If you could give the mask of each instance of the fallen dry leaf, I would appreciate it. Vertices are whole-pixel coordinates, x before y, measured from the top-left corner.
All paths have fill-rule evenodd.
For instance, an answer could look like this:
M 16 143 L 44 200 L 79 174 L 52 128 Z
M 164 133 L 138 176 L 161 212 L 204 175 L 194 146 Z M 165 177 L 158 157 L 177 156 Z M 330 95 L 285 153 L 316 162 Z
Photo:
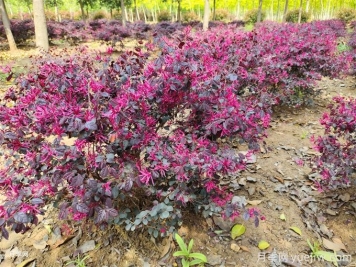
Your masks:
M 172 245 L 172 235 L 169 236 L 169 237 L 165 239 L 162 243 L 165 242 L 165 244 L 162 250 L 160 257 L 161 259 L 165 257 L 168 253 L 170 253 L 173 243 Z
M 348 252 L 345 246 L 340 238 L 335 237 L 331 239 L 333 240 L 332 241 L 335 243 L 340 245 L 340 248 L 346 252 Z
M 263 201 L 261 200 L 254 200 L 252 201 L 247 201 L 247 203 L 254 206 L 258 205 Z
M 72 239 L 73 237 L 74 239 L 74 235 L 70 235 L 68 236 L 62 237 L 59 239 L 54 243 L 50 245 L 50 249 L 54 249 L 60 246 L 66 242 Z
M 280 183 L 284 184 L 284 179 L 283 178 L 278 176 L 274 176 L 274 178 L 278 180 Z
M 250 252 L 249 248 L 245 246 L 240 245 L 240 249 L 243 251 L 248 252 Z
M 29 259 L 28 259 L 22 262 L 15 267 L 24 267 L 29 263 L 35 260 L 35 258 L 31 258 Z
M 296 233 L 301 236 L 302 234 L 301 230 L 300 229 L 300 228 L 293 226 L 288 229 L 290 229 L 294 231 Z
M 240 246 L 235 243 L 231 243 L 230 247 L 231 249 L 232 250 L 236 252 L 240 251 L 241 247 L 240 249 Z
M 339 196 L 339 199 L 343 201 L 344 202 L 348 202 L 350 199 L 350 194 L 346 193 L 344 194 Z
M 337 215 L 337 212 L 333 210 L 329 209 L 326 209 L 326 213 L 333 216 Z
M 328 236 L 329 238 L 332 237 L 333 233 L 329 230 L 325 224 L 321 224 L 320 227 L 320 229 L 323 234 Z
M 47 244 L 48 243 L 44 240 L 41 240 L 33 243 L 33 247 L 39 250 L 42 250 L 46 248 Z

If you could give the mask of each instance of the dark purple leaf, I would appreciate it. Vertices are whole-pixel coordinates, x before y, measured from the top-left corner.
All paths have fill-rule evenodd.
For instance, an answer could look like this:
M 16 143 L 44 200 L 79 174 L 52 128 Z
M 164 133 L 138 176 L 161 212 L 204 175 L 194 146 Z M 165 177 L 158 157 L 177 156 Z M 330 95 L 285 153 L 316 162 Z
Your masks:
M 11 72 L 10 74 L 6 79 L 6 81 L 10 81 L 12 78 L 14 73 Z
M 106 211 L 107 210 L 101 209 L 99 209 L 97 217 L 97 220 L 95 220 L 99 223 L 100 222 L 107 221 L 108 219 L 108 215 Z
M 93 130 L 93 131 L 97 130 L 97 125 L 96 120 L 94 117 L 93 119 L 85 123 L 85 128 L 87 128 L 89 130 Z
M 38 198 L 34 198 L 30 200 L 31 204 L 36 205 L 43 204 L 44 202 L 42 199 Z
M 15 213 L 14 218 L 16 222 L 21 223 L 29 223 L 30 221 L 30 216 L 24 212 L 20 211 L 20 212 Z
M 117 217 L 118 215 L 117 209 L 116 211 L 114 208 L 109 208 L 107 209 L 106 210 L 106 211 L 109 217 Z
M 9 233 L 4 226 L 2 227 L 1 228 L 1 232 L 3 237 L 7 240 L 9 239 Z
M 81 213 L 85 213 L 85 214 L 89 212 L 89 207 L 84 203 L 78 203 L 76 206 L 77 211 Z

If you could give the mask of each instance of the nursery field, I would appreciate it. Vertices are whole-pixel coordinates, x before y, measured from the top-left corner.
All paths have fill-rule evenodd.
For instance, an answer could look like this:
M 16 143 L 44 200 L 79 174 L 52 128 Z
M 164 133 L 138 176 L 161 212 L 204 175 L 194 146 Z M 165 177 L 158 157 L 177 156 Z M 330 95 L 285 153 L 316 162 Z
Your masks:
M 39 54 L 30 50 L 14 55 L 0 53 L 2 69 L 0 119 L 0 143 L 2 147 L 0 178 L 1 199 L 0 206 L 0 266 L 183 266 L 185 260 L 212 266 L 356 266 L 356 198 L 354 185 L 356 160 L 356 89 L 355 66 L 356 34 L 353 28 L 334 20 L 300 25 L 265 22 L 248 32 L 234 25 L 218 25 L 207 32 L 185 27 L 140 38 L 131 35 L 117 42 L 88 42 L 88 47 L 70 46 L 55 48 L 48 54 Z M 200 254 L 173 254 L 184 249 L 177 241 L 176 232 L 187 244 L 194 239 L 192 251 Z

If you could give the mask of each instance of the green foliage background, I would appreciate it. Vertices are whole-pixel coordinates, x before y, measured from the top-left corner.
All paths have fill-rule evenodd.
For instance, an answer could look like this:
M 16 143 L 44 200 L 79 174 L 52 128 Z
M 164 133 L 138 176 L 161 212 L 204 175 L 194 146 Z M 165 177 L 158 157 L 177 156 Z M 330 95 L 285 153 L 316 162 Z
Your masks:
M 307 9 L 316 18 L 326 13 L 330 16 L 334 16 L 340 8 L 352 8 L 356 9 L 356 0 L 303 0 L 303 10 Z M 258 4 L 259 0 L 216 0 L 216 9 L 224 9 L 228 10 L 232 13 L 238 13 L 242 16 L 246 11 L 258 8 Z M 177 7 L 177 0 L 136 0 L 137 6 L 139 8 L 144 8 L 147 10 L 175 10 Z M 275 18 L 277 16 L 281 19 L 285 4 L 285 0 L 263 0 L 263 10 L 266 10 L 267 15 L 273 13 Z M 29 12 L 32 0 L 5 0 L 8 8 L 8 13 Z M 181 0 L 182 12 L 186 11 L 203 12 L 204 4 L 204 0 Z M 71 10 L 75 12 L 80 10 L 78 1 L 68 0 L 58 0 L 58 5 L 60 10 L 67 11 Z M 88 9 L 91 11 L 102 10 L 106 9 L 101 0 L 83 0 L 92 3 L 91 7 Z M 288 10 L 290 10 L 299 8 L 300 0 L 289 0 Z M 49 10 L 53 9 L 53 0 L 45 0 L 47 3 L 46 7 Z M 134 0 L 130 0 L 132 9 L 134 6 Z M 213 0 L 210 0 L 210 5 L 212 8 Z M 120 5 L 118 5 L 116 9 L 120 9 Z M 119 3 L 121 1 L 115 0 Z

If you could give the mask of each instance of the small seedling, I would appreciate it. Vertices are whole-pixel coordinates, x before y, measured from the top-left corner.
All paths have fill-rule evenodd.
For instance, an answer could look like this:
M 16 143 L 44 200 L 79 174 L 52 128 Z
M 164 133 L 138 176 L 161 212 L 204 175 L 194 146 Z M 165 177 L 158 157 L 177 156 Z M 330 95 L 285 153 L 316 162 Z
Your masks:
M 175 234 L 175 238 L 179 246 L 180 250 L 175 252 L 173 255 L 175 257 L 182 257 L 182 266 L 185 267 L 189 267 L 195 265 L 205 266 L 204 265 L 204 263 L 207 263 L 207 259 L 205 255 L 201 253 L 193 253 L 191 252 L 194 242 L 192 238 L 187 246 L 184 242 L 183 239 L 177 234 Z
M 318 242 L 314 242 L 313 245 L 311 243 L 308 238 L 307 242 L 311 250 L 312 251 L 311 256 L 313 259 L 322 259 L 332 263 L 336 266 L 338 267 L 337 258 L 337 256 L 335 252 L 334 253 L 320 250 L 320 245 Z
M 79 255 L 78 255 L 76 260 L 71 261 L 67 263 L 66 262 L 66 266 L 70 265 L 71 264 L 75 264 L 75 267 L 86 267 L 85 262 L 86 259 L 89 258 L 89 255 L 88 255 L 83 258 L 81 260 Z
M 309 134 L 308 131 L 303 131 L 300 136 L 302 138 L 300 139 L 305 139 L 308 135 Z

